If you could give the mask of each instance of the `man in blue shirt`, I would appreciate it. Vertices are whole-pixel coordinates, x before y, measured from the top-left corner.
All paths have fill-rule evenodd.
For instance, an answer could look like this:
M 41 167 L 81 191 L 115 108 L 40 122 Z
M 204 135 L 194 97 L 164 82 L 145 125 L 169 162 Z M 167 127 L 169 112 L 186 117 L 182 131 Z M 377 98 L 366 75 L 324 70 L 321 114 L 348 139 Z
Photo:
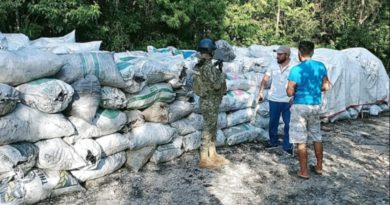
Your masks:
M 322 173 L 323 149 L 320 122 L 320 116 L 321 92 L 329 90 L 329 81 L 327 75 L 327 71 L 323 63 L 311 59 L 314 52 L 314 43 L 307 41 L 303 41 L 299 43 L 298 50 L 298 56 L 301 63 L 293 67 L 290 72 L 288 79 L 288 83 L 286 91 L 288 96 L 292 98 L 291 116 L 290 129 L 290 143 L 297 144 L 297 149 L 300 168 L 298 176 L 305 179 L 309 179 L 309 176 L 307 166 L 308 157 L 306 145 L 309 137 L 314 143 L 314 149 L 317 162 L 316 165 L 311 165 L 310 167 L 314 173 L 321 175 Z

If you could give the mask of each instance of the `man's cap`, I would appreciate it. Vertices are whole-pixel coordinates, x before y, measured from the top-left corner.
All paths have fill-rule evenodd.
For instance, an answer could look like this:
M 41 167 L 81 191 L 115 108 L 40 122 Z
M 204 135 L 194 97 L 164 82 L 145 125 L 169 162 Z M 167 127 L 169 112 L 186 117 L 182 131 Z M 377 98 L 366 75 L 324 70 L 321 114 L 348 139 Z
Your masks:
M 280 46 L 278 49 L 274 50 L 274 52 L 279 53 L 284 53 L 288 55 L 290 55 L 291 52 L 289 47 L 285 46 Z

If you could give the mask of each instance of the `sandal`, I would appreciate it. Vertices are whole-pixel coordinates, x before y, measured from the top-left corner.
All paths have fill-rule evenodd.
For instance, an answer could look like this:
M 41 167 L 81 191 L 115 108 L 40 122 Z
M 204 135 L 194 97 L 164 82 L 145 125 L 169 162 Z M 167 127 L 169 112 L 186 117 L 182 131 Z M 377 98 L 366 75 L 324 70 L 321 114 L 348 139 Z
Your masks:
M 320 171 L 317 170 L 315 165 L 310 165 L 310 170 L 313 172 L 317 175 L 322 175 L 322 170 Z
M 309 176 L 305 176 L 300 174 L 298 170 L 297 176 L 302 179 L 308 180 L 309 178 Z

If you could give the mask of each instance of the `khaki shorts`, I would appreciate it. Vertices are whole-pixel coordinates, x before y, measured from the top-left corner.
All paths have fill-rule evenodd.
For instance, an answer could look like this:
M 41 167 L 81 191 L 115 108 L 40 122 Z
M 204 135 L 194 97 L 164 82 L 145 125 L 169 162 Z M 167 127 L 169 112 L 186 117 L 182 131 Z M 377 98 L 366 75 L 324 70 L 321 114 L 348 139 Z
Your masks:
M 293 104 L 290 110 L 291 114 L 289 136 L 290 143 L 307 143 L 310 137 L 309 141 L 320 142 L 322 141 L 321 131 L 320 118 L 320 105 L 311 105 Z

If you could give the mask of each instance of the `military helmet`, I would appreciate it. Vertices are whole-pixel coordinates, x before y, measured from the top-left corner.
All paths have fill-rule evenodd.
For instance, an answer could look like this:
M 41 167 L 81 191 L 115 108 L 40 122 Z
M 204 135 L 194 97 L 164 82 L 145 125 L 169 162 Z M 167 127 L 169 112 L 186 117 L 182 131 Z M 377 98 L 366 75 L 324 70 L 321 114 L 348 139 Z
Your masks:
M 202 53 L 202 52 L 206 52 L 211 54 L 216 50 L 216 46 L 214 42 L 213 40 L 212 42 L 212 40 L 208 38 L 205 38 L 203 39 L 198 43 L 197 50 L 198 51 Z

